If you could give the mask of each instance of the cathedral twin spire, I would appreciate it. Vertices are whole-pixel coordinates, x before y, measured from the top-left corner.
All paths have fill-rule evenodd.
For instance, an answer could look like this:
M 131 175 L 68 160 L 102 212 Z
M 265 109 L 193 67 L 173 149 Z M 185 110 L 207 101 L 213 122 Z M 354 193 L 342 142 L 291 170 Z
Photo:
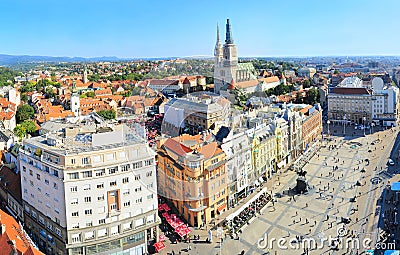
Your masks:
M 229 19 L 227 19 L 226 28 L 226 36 L 225 43 L 228 44 L 232 44 L 234 43 L 232 35 L 231 27 Z M 217 23 L 217 40 L 216 45 L 219 45 L 220 43 L 219 26 Z

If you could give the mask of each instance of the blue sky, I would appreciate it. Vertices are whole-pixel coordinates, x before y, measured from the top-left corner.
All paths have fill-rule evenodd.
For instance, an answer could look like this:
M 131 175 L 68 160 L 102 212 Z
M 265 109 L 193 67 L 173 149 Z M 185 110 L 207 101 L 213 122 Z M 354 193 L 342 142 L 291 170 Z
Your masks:
M 239 56 L 314 56 L 337 55 L 400 55 L 400 14 L 400 0 L 330 0 L 264 0 L 254 1 L 232 0 L 228 1 L 216 0 L 186 1 L 170 0 L 155 1 L 139 0 L 12 0 L 1 0 L 0 25 L 0 54 L 15 54 L 92 57 L 98 56 L 137 57 L 152 57 L 212 55 L 216 37 L 216 23 L 220 23 L 221 37 L 225 36 L 225 19 L 230 18 L 235 42 L 238 47 Z

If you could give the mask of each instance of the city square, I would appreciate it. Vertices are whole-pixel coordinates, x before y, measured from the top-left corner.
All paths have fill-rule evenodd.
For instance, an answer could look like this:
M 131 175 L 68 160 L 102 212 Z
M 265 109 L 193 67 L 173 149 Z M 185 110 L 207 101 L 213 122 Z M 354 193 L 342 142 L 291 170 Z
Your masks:
M 307 162 L 302 169 L 307 172 L 306 176 L 310 190 L 304 194 L 292 195 L 291 189 L 295 187 L 298 176 L 293 170 L 287 169 L 274 175 L 272 179 L 263 184 L 274 196 L 274 205 L 270 202 L 242 231 L 238 238 L 227 235 L 220 235 L 215 230 L 212 244 L 194 241 L 190 245 L 192 250 L 188 250 L 188 243 L 166 245 L 167 249 L 161 254 L 168 254 L 172 251 L 193 254 L 218 254 L 239 254 L 243 251 L 247 254 L 348 254 L 375 249 L 374 245 L 378 238 L 379 207 L 377 202 L 384 188 L 391 180 L 379 174 L 381 168 L 385 170 L 391 151 L 397 149 L 394 137 L 397 133 L 397 129 L 386 129 L 364 136 L 362 131 L 353 134 L 352 126 L 348 126 L 348 136 L 325 136 L 323 141 L 318 143 L 302 156 Z M 194 235 L 200 234 L 200 240 L 204 240 L 208 237 L 207 230 L 194 230 Z M 343 125 L 331 126 L 332 132 L 339 134 L 343 132 Z M 343 242 L 335 248 L 330 241 L 340 238 Z M 315 241 L 314 249 L 308 245 Z M 307 156 L 312 156 L 308 162 Z M 228 216 L 224 214 L 221 218 Z M 221 246 L 221 236 L 223 240 Z

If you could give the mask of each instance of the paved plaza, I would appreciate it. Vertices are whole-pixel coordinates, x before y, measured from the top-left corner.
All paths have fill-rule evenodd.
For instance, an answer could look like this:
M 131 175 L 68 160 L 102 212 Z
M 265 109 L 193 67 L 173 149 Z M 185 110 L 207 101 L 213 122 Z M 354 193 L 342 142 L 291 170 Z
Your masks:
M 191 243 L 191 250 L 187 251 L 188 244 L 171 244 L 167 242 L 167 249 L 161 253 L 166 254 L 174 250 L 175 254 L 204 254 L 239 254 L 244 250 L 245 254 L 356 254 L 356 248 L 352 248 L 355 244 L 344 245 L 344 241 L 352 240 L 359 241 L 360 246 L 359 253 L 368 249 L 364 249 L 362 241 L 368 238 L 372 240 L 371 247 L 378 238 L 378 222 L 380 211 L 380 207 L 377 201 L 386 185 L 391 181 L 397 181 L 399 177 L 382 174 L 385 170 L 388 158 L 392 151 L 398 151 L 398 144 L 395 145 L 398 130 L 386 130 L 363 136 L 353 136 L 353 130 L 350 136 L 332 136 L 320 143 L 320 149 L 306 163 L 303 169 L 307 172 L 306 176 L 310 189 L 306 194 L 294 196 L 288 191 L 296 186 L 297 173 L 290 170 L 277 174 L 264 185 L 273 193 L 276 200 L 274 206 L 270 203 L 244 228 L 239 240 L 226 236 L 221 245 L 220 239 L 215 237 L 212 244 L 202 242 L 198 243 Z M 336 250 L 332 249 L 331 243 L 326 240 L 322 246 L 321 239 L 337 238 L 339 234 L 343 243 L 338 244 Z M 202 241 L 207 237 L 207 230 L 195 230 L 193 234 L 199 234 Z M 319 247 L 308 249 L 305 240 L 314 240 Z M 346 224 L 342 223 L 342 218 L 351 220 Z

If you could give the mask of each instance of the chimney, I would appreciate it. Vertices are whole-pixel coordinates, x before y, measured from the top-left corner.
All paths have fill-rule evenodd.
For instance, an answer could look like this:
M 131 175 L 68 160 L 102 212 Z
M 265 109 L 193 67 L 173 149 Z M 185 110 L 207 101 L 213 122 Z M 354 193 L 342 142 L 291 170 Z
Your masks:
M 0 229 L 1 227 L 1 235 L 3 235 L 6 231 L 6 225 L 5 224 L 1 224 Z

